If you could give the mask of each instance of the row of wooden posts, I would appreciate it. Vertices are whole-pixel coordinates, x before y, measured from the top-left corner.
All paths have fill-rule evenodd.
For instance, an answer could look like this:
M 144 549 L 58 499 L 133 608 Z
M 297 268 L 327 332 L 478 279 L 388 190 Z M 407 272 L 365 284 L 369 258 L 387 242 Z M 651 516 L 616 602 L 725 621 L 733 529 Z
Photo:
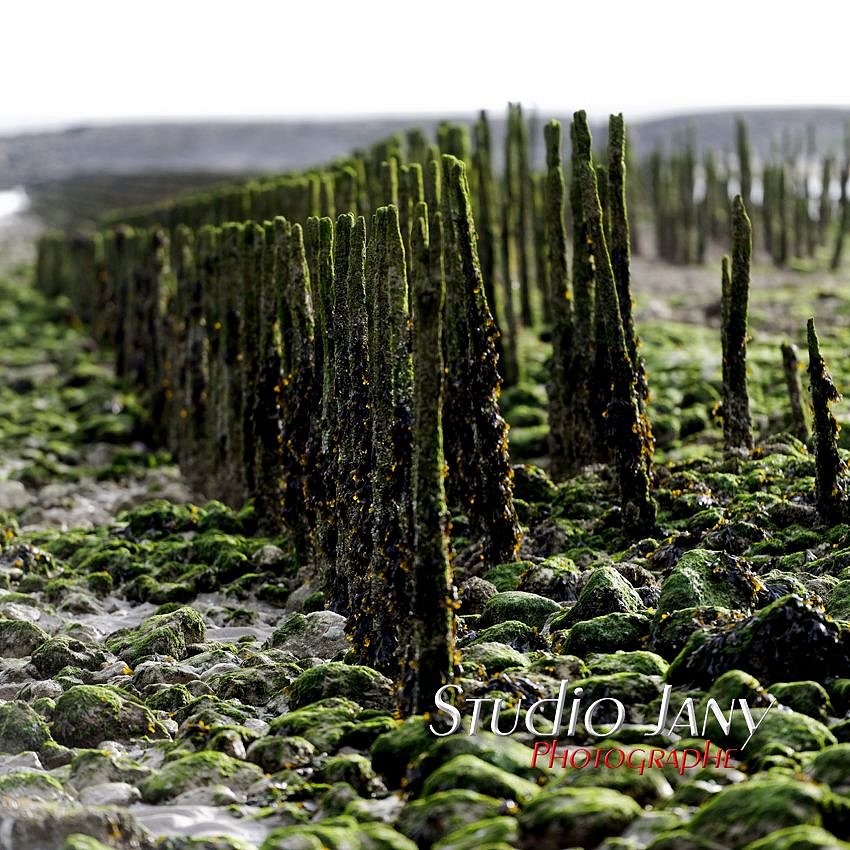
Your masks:
M 237 505 L 250 498 L 263 531 L 288 534 L 304 563 L 313 563 L 331 607 L 343 613 L 357 658 L 395 677 L 404 708 L 424 711 L 454 667 L 455 607 L 449 518 L 463 517 L 482 569 L 517 558 L 522 534 L 513 501 L 513 474 L 499 398 L 507 345 L 492 311 L 494 220 L 482 164 L 477 171 L 478 216 L 487 239 L 476 229 L 467 162 L 421 142 L 421 161 L 383 160 L 372 193 L 388 200 L 362 216 L 366 183 L 347 165 L 339 181 L 325 180 L 325 201 L 338 215 L 297 218 L 312 178 L 290 177 L 253 198 L 263 217 L 233 222 L 201 222 L 202 217 L 238 211 L 248 195 L 229 189 L 205 205 L 188 203 L 145 214 L 85 235 L 46 234 L 39 243 L 36 283 L 48 296 L 65 295 L 101 345 L 114 351 L 117 372 L 147 401 L 152 439 L 174 452 L 191 483 L 206 495 Z M 586 115 L 578 111 L 571 125 L 570 187 L 567 192 L 558 121 L 545 126 L 547 157 L 544 216 L 545 280 L 553 349 L 549 395 L 551 475 L 560 481 L 593 462 L 610 463 L 617 472 L 623 531 L 636 537 L 656 532 L 656 507 L 652 492 L 652 429 L 647 415 L 648 385 L 632 314 L 625 136 L 623 116 L 611 116 L 604 187 L 601 194 Z M 727 449 L 752 446 L 745 363 L 751 228 L 741 197 L 732 205 L 733 251 L 723 275 L 723 408 Z M 465 136 L 445 130 L 441 146 L 461 149 Z M 572 263 L 568 262 L 567 212 L 572 223 Z

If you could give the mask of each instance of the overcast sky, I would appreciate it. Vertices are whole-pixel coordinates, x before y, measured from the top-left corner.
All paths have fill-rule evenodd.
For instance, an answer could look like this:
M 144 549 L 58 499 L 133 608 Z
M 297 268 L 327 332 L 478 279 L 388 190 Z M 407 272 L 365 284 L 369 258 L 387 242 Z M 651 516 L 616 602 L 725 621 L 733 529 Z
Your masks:
M 509 99 L 558 114 L 584 107 L 594 117 L 622 110 L 628 118 L 733 105 L 850 105 L 850 74 L 846 51 L 850 4 L 817 0 L 803 2 L 608 0 L 604 3 L 525 0 L 474 2 L 467 0 L 387 0 L 255 1 L 144 0 L 130 3 L 111 0 L 4 2 L 0 12 L 0 131 L 143 118 L 246 117 L 284 118 L 396 113 L 469 114 L 480 108 L 502 110 Z

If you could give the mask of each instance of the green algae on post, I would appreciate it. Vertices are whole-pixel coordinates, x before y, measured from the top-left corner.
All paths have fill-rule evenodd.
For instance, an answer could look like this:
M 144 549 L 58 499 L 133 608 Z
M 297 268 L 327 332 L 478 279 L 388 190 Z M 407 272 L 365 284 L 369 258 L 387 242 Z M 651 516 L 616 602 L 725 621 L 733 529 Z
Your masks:
M 460 489 L 463 505 L 469 505 L 468 513 L 473 532 L 482 539 L 482 558 L 486 564 L 493 565 L 514 560 L 521 538 L 521 529 L 513 502 L 513 472 L 510 462 L 506 424 L 500 413 L 498 401 L 501 387 L 495 347 L 496 328 L 486 300 L 476 246 L 476 237 L 464 164 L 453 157 L 443 157 L 444 208 L 449 216 L 444 241 L 444 254 L 446 270 L 446 314 L 453 331 L 446 349 L 447 390 L 446 413 L 456 404 L 459 409 L 451 411 L 453 432 L 448 431 L 448 414 L 446 418 L 446 444 L 452 446 L 452 453 L 445 456 L 449 467 L 449 482 L 460 477 L 466 486 Z
M 593 259 L 582 197 L 581 182 L 581 167 L 584 162 L 591 162 L 591 142 L 589 129 L 584 133 L 578 126 L 578 121 L 575 117 L 570 126 L 572 149 L 570 193 L 570 204 L 572 220 L 572 273 L 574 330 L 571 367 L 575 389 L 571 403 L 573 452 L 573 469 L 577 470 L 600 459 L 605 454 L 596 437 L 599 428 L 591 409 L 590 387 L 595 348 L 594 309 L 595 287 Z M 586 126 L 586 119 L 583 112 L 576 114 L 581 116 Z
M 634 372 L 640 407 L 643 412 L 649 393 L 645 366 L 639 352 L 640 343 L 635 328 L 630 276 L 630 231 L 626 199 L 627 190 L 626 171 L 626 133 L 623 115 L 611 115 L 609 122 L 608 166 L 609 183 L 608 188 L 610 224 L 610 258 L 617 289 L 619 307 L 630 359 Z
M 732 256 L 728 287 L 724 287 L 722 305 L 723 327 L 721 332 L 724 345 L 723 360 L 724 370 L 723 403 L 724 446 L 728 449 L 750 449 L 753 444 L 746 366 L 746 355 L 751 252 L 752 248 L 751 224 L 744 205 L 742 196 L 738 194 L 732 202 Z
M 348 630 L 357 646 L 369 638 L 368 583 L 361 565 L 370 563 L 372 546 L 370 518 L 371 506 L 371 470 L 372 430 L 370 406 L 370 372 L 365 278 L 366 252 L 366 220 L 361 216 L 354 221 L 349 240 L 349 253 L 344 293 L 337 289 L 337 304 L 346 316 L 345 335 L 337 341 L 335 351 L 338 355 L 338 407 L 346 412 L 339 429 L 339 479 L 337 483 L 338 526 L 335 576 L 329 577 L 332 583 L 327 587 L 332 609 L 349 617 Z M 341 306 L 341 296 L 346 302 Z
M 398 674 L 400 662 L 400 624 L 408 615 L 409 584 L 412 560 L 410 477 L 412 462 L 410 439 L 411 420 L 409 333 L 406 264 L 396 208 L 386 205 L 376 211 L 370 236 L 372 248 L 367 257 L 367 273 L 371 283 L 369 295 L 371 303 L 369 341 L 370 383 L 370 402 L 374 456 L 371 478 L 372 496 L 370 520 L 372 533 L 372 549 L 368 572 L 367 605 L 368 633 L 356 651 L 377 669 Z
M 810 318 L 807 323 L 807 333 L 809 360 L 808 370 L 812 400 L 813 424 L 813 436 L 816 465 L 816 500 L 819 513 L 827 522 L 839 522 L 847 515 L 847 507 L 845 494 L 846 482 L 846 466 L 839 454 L 837 444 L 838 424 L 830 409 L 831 403 L 839 400 L 841 396 L 834 384 L 821 355 L 814 319 Z
M 800 376 L 800 365 L 798 359 L 796 346 L 789 343 L 782 343 L 781 348 L 783 363 L 783 370 L 787 387 L 791 412 L 792 432 L 801 442 L 807 442 L 809 434 L 801 399 L 802 391 Z
M 253 435 L 253 459 L 254 501 L 259 530 L 269 534 L 279 533 L 282 528 L 282 508 L 280 482 L 281 451 L 280 399 L 282 376 L 282 362 L 280 342 L 279 305 L 280 289 L 278 278 L 283 274 L 277 244 L 280 235 L 274 222 L 267 222 L 264 227 L 264 241 L 258 303 L 259 333 L 258 366 L 255 391 L 257 396 L 254 408 Z
M 496 185 L 492 171 L 491 135 L 486 113 L 482 111 L 476 124 L 474 133 L 475 145 L 473 156 L 473 166 L 476 176 L 477 196 L 476 200 L 478 243 L 479 256 L 486 297 L 499 332 L 496 343 L 501 375 L 505 386 L 516 383 L 518 376 L 518 358 L 515 322 L 507 321 L 503 295 L 499 287 L 505 285 L 505 273 L 499 262 L 499 208 Z
M 316 370 L 315 325 L 312 290 L 301 225 L 290 225 L 283 218 L 276 218 L 275 223 L 277 231 L 276 247 L 278 267 L 283 270 L 280 306 L 282 325 L 285 329 L 282 350 L 284 380 L 280 399 L 281 411 L 282 480 L 283 520 L 292 533 L 299 556 L 306 560 L 309 549 L 314 507 L 309 497 L 318 449 L 315 434 L 315 413 L 321 404 L 321 382 Z
M 751 156 L 748 129 L 745 120 L 739 116 L 735 119 L 738 166 L 739 170 L 740 192 L 745 207 L 749 208 L 751 200 L 752 174 Z
M 579 164 L 579 177 L 584 219 L 592 247 L 596 276 L 596 294 L 603 318 L 612 379 L 611 400 L 605 413 L 606 426 L 616 461 L 620 489 L 623 526 L 631 532 L 647 533 L 655 528 L 656 505 L 651 492 L 650 471 L 652 452 L 652 435 L 648 420 L 639 408 L 634 371 L 630 360 L 620 313 L 616 285 L 604 233 L 602 209 L 599 200 L 595 173 L 590 158 L 589 130 L 585 114 L 581 112 L 574 115 L 575 132 L 585 157 Z
M 564 219 L 565 181 L 561 158 L 561 124 L 554 120 L 544 126 L 547 163 L 546 206 L 546 236 L 550 282 L 550 301 L 552 316 L 552 361 L 548 386 L 549 402 L 549 438 L 550 474 L 554 481 L 563 480 L 574 468 L 574 438 L 570 408 L 575 390 L 571 365 L 574 343 L 572 295 L 569 277 L 567 254 L 567 235 Z
M 454 662 L 454 605 L 451 564 L 449 554 L 448 513 L 445 500 L 442 419 L 443 362 L 441 340 L 442 312 L 445 286 L 442 263 L 442 220 L 439 211 L 434 217 L 434 227 L 429 234 L 427 206 L 421 204 L 417 207 L 411 239 L 412 252 L 414 395 L 413 451 L 414 527 L 412 598 L 412 649 L 408 653 L 403 685 L 409 709 L 413 712 L 427 711 L 433 704 L 434 692 L 451 679 Z

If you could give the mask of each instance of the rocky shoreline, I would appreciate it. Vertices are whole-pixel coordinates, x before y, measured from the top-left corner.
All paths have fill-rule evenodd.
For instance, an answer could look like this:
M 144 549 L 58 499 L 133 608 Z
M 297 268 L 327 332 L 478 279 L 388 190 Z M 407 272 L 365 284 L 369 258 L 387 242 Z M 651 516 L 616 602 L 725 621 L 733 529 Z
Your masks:
M 258 536 L 251 507 L 238 511 L 189 491 L 166 455 L 146 448 L 142 410 L 103 364 L 61 300 L 50 304 L 30 288 L 25 268 L 0 283 L 0 341 L 4 379 L 0 388 L 0 531 L 0 847 L 10 850 L 101 850 L 105 847 L 171 850 L 446 850 L 567 847 L 678 850 L 845 848 L 850 828 L 850 525 L 823 526 L 813 505 L 813 460 L 803 443 L 777 434 L 748 457 L 708 457 L 698 450 L 658 467 L 661 538 L 625 542 L 615 522 L 616 486 L 601 469 L 557 486 L 530 464 L 515 467 L 517 508 L 526 531 L 520 561 L 480 571 L 477 560 L 463 557 L 463 521 L 455 522 L 456 579 L 460 589 L 459 646 L 467 725 L 476 698 L 484 731 L 439 737 L 429 727 L 437 717 L 398 717 L 392 681 L 352 660 L 341 615 L 324 610 L 324 597 L 286 539 Z M 627 713 L 620 729 L 603 744 L 628 754 L 649 746 L 669 751 L 705 747 L 701 737 L 653 731 L 666 695 L 671 720 L 689 698 L 702 719 L 709 698 L 726 708 L 744 699 L 760 727 L 751 739 L 742 715 L 707 729 L 713 748 L 738 751 L 728 766 L 667 764 L 650 770 L 565 768 L 532 758 L 537 738 L 524 725 L 528 705 L 557 695 L 564 680 L 584 701 L 619 700 Z M 506 398 L 507 418 L 529 423 L 515 428 L 516 446 L 539 425 L 533 392 Z M 565 746 L 594 747 L 598 742 L 581 723 Z M 505 700 L 500 725 L 506 736 L 487 731 L 496 699 Z

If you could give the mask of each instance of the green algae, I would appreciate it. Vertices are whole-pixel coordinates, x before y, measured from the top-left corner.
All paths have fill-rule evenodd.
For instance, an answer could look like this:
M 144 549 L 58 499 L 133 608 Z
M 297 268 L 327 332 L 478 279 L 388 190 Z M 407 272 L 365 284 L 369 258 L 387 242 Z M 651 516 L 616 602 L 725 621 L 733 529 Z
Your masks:
M 115 688 L 93 685 L 77 685 L 65 691 L 57 701 L 51 724 L 52 733 L 58 742 L 70 746 L 93 747 L 105 740 L 128 740 L 141 737 L 167 737 L 168 733 L 147 707 Z
M 155 803 L 176 796 L 191 787 L 199 787 L 206 784 L 221 783 L 225 784 L 239 782 L 249 784 L 258 780 L 263 776 L 260 767 L 244 762 L 236 760 L 222 753 L 204 751 L 179 758 L 163 765 L 161 769 L 141 782 L 139 787 L 145 802 Z

